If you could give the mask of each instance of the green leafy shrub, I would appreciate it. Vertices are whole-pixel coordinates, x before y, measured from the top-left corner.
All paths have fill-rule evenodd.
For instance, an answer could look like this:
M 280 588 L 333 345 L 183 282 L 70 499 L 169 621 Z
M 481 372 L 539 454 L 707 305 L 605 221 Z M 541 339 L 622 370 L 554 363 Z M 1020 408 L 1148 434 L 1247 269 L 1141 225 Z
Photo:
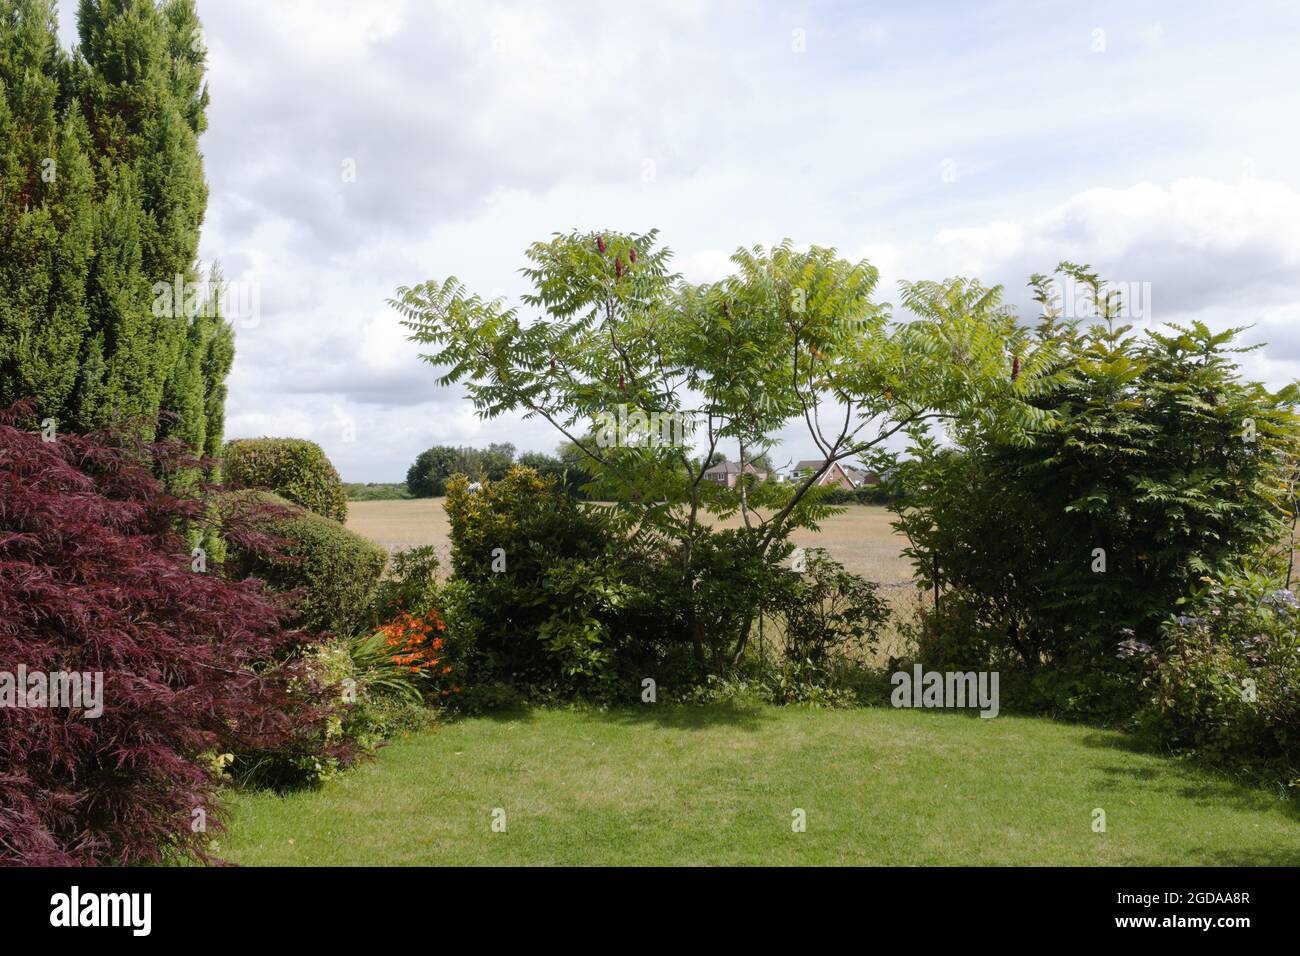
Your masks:
M 280 507 L 277 515 L 267 521 L 265 531 L 282 541 L 277 555 L 253 554 L 232 546 L 226 563 L 229 572 L 240 577 L 256 576 L 278 590 L 299 592 L 296 604 L 301 628 L 313 631 L 329 631 L 346 638 L 369 623 L 373 596 L 388 558 L 386 550 L 329 519 L 303 509 L 269 492 L 232 492 L 227 497 L 227 507 L 234 507 L 244 495 Z
M 440 583 L 438 577 L 439 561 L 434 547 L 425 545 L 396 552 L 391 556 L 387 570 L 374 592 L 372 622 L 376 627 L 388 622 L 401 613 L 423 614 L 439 604 Z
M 345 734 L 360 745 L 376 746 L 430 726 L 438 720 L 438 712 L 421 702 L 416 702 L 403 696 L 378 692 L 358 696 L 356 704 L 346 710 Z
M 670 574 L 667 587 L 658 593 L 664 606 L 676 606 L 684 624 L 683 637 L 689 637 L 700 668 L 719 676 L 741 661 L 749 647 L 754 622 L 762 611 L 779 605 L 792 580 L 780 562 L 794 550 L 788 543 L 776 545 L 766 552 L 755 546 L 758 532 L 742 528 L 702 533 L 695 542 L 690 580 L 675 580 L 677 568 L 670 562 L 666 566 Z
M 1062 270 L 1093 297 L 1100 321 L 1081 331 L 1079 322 L 1059 323 L 1045 291 L 1046 311 L 1034 342 L 1021 342 L 1015 361 L 1046 363 L 1048 371 L 1025 396 L 1045 417 L 1028 441 L 1009 441 L 992 428 L 964 428 L 955 449 L 920 440 L 915 458 L 899 468 L 905 497 L 893 505 L 922 585 L 934 592 L 939 616 L 968 622 L 968 632 L 1016 655 L 1036 701 L 1063 715 L 1111 720 L 1130 716 L 1138 700 L 1136 669 L 1115 657 L 1118 645 L 1128 631 L 1142 643 L 1156 644 L 1163 619 L 1185 604 L 1200 576 L 1218 574 L 1275 544 L 1284 534 L 1286 472 L 1300 442 L 1295 385 L 1274 393 L 1239 377 L 1233 330 L 1213 334 L 1203 323 L 1139 337 L 1115 321 L 1122 305 L 1095 275 L 1064 262 Z
M 348 769 L 359 756 L 366 756 L 395 735 L 429 725 L 435 715 L 424 705 L 421 693 L 386 661 L 376 659 L 368 645 L 371 635 L 349 640 L 337 638 L 311 647 L 301 656 L 305 672 L 299 689 L 327 695 L 334 705 L 329 715 L 296 734 L 295 745 L 271 751 L 243 750 L 226 756 L 225 773 L 242 787 L 284 791 L 314 787 Z M 352 754 L 346 761 L 333 754 Z
M 521 689 L 510 682 L 499 681 L 471 682 L 465 688 L 465 692 L 454 702 L 461 712 L 468 715 L 476 715 L 516 711 L 527 707 L 550 703 L 535 685 Z M 568 695 L 557 695 L 552 702 L 559 704 L 566 702 Z
M 224 454 L 224 471 L 226 484 L 233 489 L 258 489 L 270 491 L 301 506 L 314 513 L 341 523 L 347 519 L 347 495 L 337 472 L 317 443 L 301 439 L 285 438 L 234 439 L 226 444 Z
M 565 457 L 554 456 L 539 452 L 526 452 L 518 456 L 517 463 L 534 470 L 545 479 L 553 479 L 573 497 L 586 498 L 583 486 L 592 480 L 591 475 L 583 468 L 580 453 L 571 452 L 562 445 L 561 450 Z
M 830 707 L 879 702 L 887 696 L 887 682 L 867 663 L 880 631 L 891 615 L 889 606 L 878 594 L 878 586 L 847 570 L 822 549 L 806 549 L 796 570 L 784 563 L 788 548 L 774 553 L 750 573 L 716 576 L 695 599 L 729 601 L 742 605 L 735 613 L 737 622 L 747 615 L 744 605 L 753 601 L 773 633 L 772 643 L 755 646 L 754 639 L 741 642 L 745 653 L 700 681 L 696 674 L 682 681 L 682 671 L 665 670 L 667 680 L 677 679 L 688 690 L 669 693 L 669 699 L 700 703 L 730 702 L 740 706 L 748 701 Z M 734 642 L 725 636 L 711 643 L 712 650 L 725 650 Z M 721 620 L 717 613 L 702 609 L 699 616 Z M 732 553 L 749 554 L 743 544 Z M 717 560 L 705 564 L 718 572 Z M 715 594 L 711 583 L 720 585 Z
M 842 682 L 825 673 L 812 674 L 805 668 L 783 663 L 774 667 L 739 667 L 723 675 L 710 675 L 701 682 L 686 685 L 680 690 L 669 687 L 664 695 L 665 703 L 698 706 L 723 704 L 743 709 L 765 704 L 780 706 L 796 705 L 817 708 L 847 709 L 871 702 L 851 680 Z M 881 685 L 872 696 L 879 699 L 887 699 L 887 686 Z M 859 677 L 862 673 L 855 670 L 853 677 Z
M 226 771 L 235 782 L 247 788 L 283 791 L 316 786 L 347 768 L 356 759 L 342 760 L 332 754 L 341 751 L 365 755 L 376 741 L 369 739 L 359 740 L 347 733 L 346 701 L 343 696 L 343 681 L 353 673 L 345 642 L 325 641 L 304 649 L 298 659 L 302 666 L 302 674 L 290 687 L 291 692 L 304 696 L 325 697 L 338 703 L 324 718 L 305 726 L 296 733 L 290 746 L 270 750 L 246 748 L 232 752 Z
M 854 488 L 833 487 L 826 489 L 821 498 L 822 503 L 836 506 L 849 504 L 870 505 L 882 505 L 891 503 L 900 497 L 901 491 L 894 483 L 881 482 L 876 484 L 864 485 Z
M 904 644 L 911 649 L 911 653 L 899 659 L 896 664 L 922 663 L 927 670 L 956 671 L 995 669 L 999 660 L 1008 656 L 1005 646 L 1005 635 L 982 621 L 972 608 L 960 601 L 946 599 L 938 610 L 923 603 L 915 607 L 911 616 L 899 622 L 898 630 Z
M 1213 582 L 1198 598 L 1191 614 L 1181 615 L 1166 623 L 1163 640 L 1155 647 L 1131 639 L 1121 646 L 1121 654 L 1146 661 L 1150 669 L 1143 688 L 1150 694 L 1139 715 L 1139 728 L 1146 737 L 1168 748 L 1192 751 L 1214 763 L 1237 769 L 1253 769 L 1300 787 L 1300 605 L 1292 591 L 1273 588 L 1264 576 L 1241 576 Z
M 787 663 L 816 672 L 825 672 L 834 659 L 849 654 L 861 661 L 874 647 L 880 631 L 890 617 L 889 604 L 879 596 L 877 585 L 847 570 L 820 548 L 809 548 L 804 552 L 804 571 L 788 572 L 793 578 L 792 587 L 778 609 L 784 628 L 782 653 Z
M 789 661 L 801 661 L 802 675 L 777 676 L 777 696 L 806 700 L 807 694 L 790 689 L 799 679 L 821 684 L 853 646 L 869 644 L 888 613 L 872 585 L 816 551 L 804 576 L 781 565 L 792 549 L 785 544 L 764 554 L 753 547 L 750 529 L 701 530 L 687 575 L 673 551 L 652 539 L 625 538 L 610 521 L 613 509 L 577 504 L 555 485 L 524 469 L 514 469 L 504 482 L 489 482 L 473 493 L 461 476 L 448 485 L 447 508 L 452 521 L 453 557 L 459 599 L 443 591 L 452 631 L 475 647 L 471 699 L 481 698 L 481 684 L 513 684 L 534 699 L 549 695 L 559 700 L 576 692 L 614 702 L 629 699 L 645 677 L 678 686 L 690 685 L 708 674 L 731 675 L 753 651 L 753 623 L 760 612 L 780 614 L 794 638 Z M 492 570 L 493 554 L 500 558 L 500 570 Z
M 643 673 L 653 673 L 665 680 L 696 683 L 709 675 L 726 676 L 750 654 L 759 615 L 786 606 L 797 579 L 782 563 L 794 549 L 787 543 L 776 544 L 765 551 L 755 545 L 762 531 L 748 528 L 714 530 L 701 526 L 692 543 L 689 563 L 683 560 L 680 548 L 657 546 L 653 541 L 640 551 L 627 547 L 618 554 L 621 578 L 634 586 L 624 606 L 627 615 L 626 630 L 635 637 L 627 642 L 624 658 Z
M 480 683 L 502 681 L 520 686 L 558 683 L 575 686 L 598 682 L 609 669 L 619 642 L 613 622 L 628 592 L 614 573 L 615 532 L 604 512 L 584 507 L 530 469 L 514 466 L 501 481 L 485 481 L 478 491 L 471 491 L 465 475 L 455 475 L 447 484 L 445 506 L 450 520 L 453 570 L 461 585 L 451 623 L 468 634 L 465 645 L 472 648 L 469 670 Z

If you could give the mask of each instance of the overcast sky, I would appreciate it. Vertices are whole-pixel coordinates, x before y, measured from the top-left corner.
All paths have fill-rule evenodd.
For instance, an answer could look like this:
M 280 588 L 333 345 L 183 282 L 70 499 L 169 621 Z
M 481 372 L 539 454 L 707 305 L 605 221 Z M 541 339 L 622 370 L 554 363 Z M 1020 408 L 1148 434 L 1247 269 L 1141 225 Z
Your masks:
M 476 291 L 514 295 L 525 288 L 517 272 L 528 243 L 568 229 L 660 230 L 687 279 L 717 279 L 737 247 L 782 240 L 829 245 L 881 268 L 880 299 L 897 301 L 897 280 L 966 274 L 1002 284 L 1030 317 L 1025 278 L 1066 258 L 1092 264 L 1111 279 L 1149 285 L 1151 319 L 1256 325 L 1250 337 L 1270 344 L 1245 362 L 1251 376 L 1279 386 L 1300 372 L 1300 3 L 857 3 L 559 2 L 508 4 L 401 0 L 197 0 L 209 52 L 210 128 L 201 141 L 211 193 L 200 254 L 260 292 L 260 320 L 238 330 L 226 436 L 297 436 L 317 440 L 349 481 L 402 480 L 413 457 L 428 445 L 511 441 L 519 448 L 552 451 L 558 439 L 543 422 L 478 421 L 457 390 L 440 388 L 384 301 L 399 285 L 456 275 Z M 68 45 L 75 39 L 75 3 L 63 0 L 61 29 Z M 792 442 L 779 458 L 807 457 L 812 447 Z

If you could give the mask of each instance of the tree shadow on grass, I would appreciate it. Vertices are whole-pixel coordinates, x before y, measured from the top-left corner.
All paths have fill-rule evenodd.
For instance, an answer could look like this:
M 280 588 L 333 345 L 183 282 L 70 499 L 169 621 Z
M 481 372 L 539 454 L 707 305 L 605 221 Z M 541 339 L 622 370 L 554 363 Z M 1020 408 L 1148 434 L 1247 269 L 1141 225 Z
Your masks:
M 543 713 L 568 711 L 580 713 L 594 720 L 631 726 L 654 724 L 662 728 L 684 730 L 704 730 L 721 726 L 757 731 L 762 725 L 776 719 L 772 713 L 759 705 L 728 702 L 702 705 L 656 703 L 603 709 L 594 705 L 579 707 L 548 707 L 544 705 L 521 705 L 481 713 L 475 718 L 501 723 L 535 723 Z
M 729 702 L 707 704 L 647 704 L 637 707 L 623 707 L 602 712 L 602 718 L 628 725 L 654 724 L 662 728 L 681 730 L 705 730 L 722 726 L 753 732 L 776 719 L 773 711 L 760 705 Z
M 1160 766 L 1105 766 L 1100 769 L 1111 777 L 1152 784 L 1150 791 L 1156 795 L 1172 794 L 1202 805 L 1257 812 L 1280 813 L 1293 822 L 1300 824 L 1300 800 L 1280 798 L 1277 790 L 1258 779 L 1228 774 L 1193 758 L 1179 758 L 1129 735 L 1114 731 L 1098 731 L 1085 735 L 1081 740 L 1085 746 L 1153 757 L 1161 761 Z M 1293 864 L 1300 860 L 1300 831 L 1294 846 L 1277 848 L 1276 854 Z M 1231 859 L 1225 853 L 1224 865 L 1281 865 L 1276 863 L 1251 864 L 1247 858 L 1256 852 L 1244 850 Z M 1271 850 L 1262 854 L 1271 858 L 1275 853 Z
M 1260 848 L 1233 850 L 1220 850 L 1203 852 L 1202 856 L 1209 859 L 1205 865 L 1218 866 L 1284 867 L 1293 868 L 1300 864 L 1300 847 L 1283 848 L 1283 847 L 1264 849 Z
M 518 723 L 531 724 L 537 722 L 539 715 L 546 712 L 549 708 L 540 705 L 522 704 L 513 704 L 509 706 L 495 708 L 474 713 L 463 719 L 490 721 L 496 723 Z

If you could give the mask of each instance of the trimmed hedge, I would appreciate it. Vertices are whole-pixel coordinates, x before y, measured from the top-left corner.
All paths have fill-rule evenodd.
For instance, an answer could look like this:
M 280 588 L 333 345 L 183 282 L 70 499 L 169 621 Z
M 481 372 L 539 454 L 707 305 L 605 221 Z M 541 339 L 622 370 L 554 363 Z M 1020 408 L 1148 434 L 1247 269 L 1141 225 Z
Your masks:
M 388 559 L 387 551 L 370 540 L 325 517 L 311 513 L 274 494 L 260 491 L 242 493 L 255 495 L 261 501 L 287 509 L 290 513 L 267 521 L 264 531 L 282 540 L 277 556 L 254 553 L 232 546 L 226 567 L 238 577 L 256 576 L 278 591 L 303 590 L 295 605 L 299 615 L 296 625 L 311 632 L 326 631 L 348 637 L 369 624 L 369 606 Z
M 226 484 L 235 489 L 259 489 L 273 492 L 319 515 L 341 522 L 347 518 L 347 496 L 339 475 L 318 444 L 301 438 L 264 438 L 232 440 L 226 444 L 224 454 L 224 472 Z
M 898 499 L 899 492 L 896 486 L 883 483 L 872 484 L 853 488 L 836 487 L 828 489 L 820 500 L 825 504 L 835 505 L 858 504 L 864 505 L 875 504 L 887 504 Z
M 348 501 L 410 500 L 412 496 L 403 483 L 344 483 L 344 489 Z

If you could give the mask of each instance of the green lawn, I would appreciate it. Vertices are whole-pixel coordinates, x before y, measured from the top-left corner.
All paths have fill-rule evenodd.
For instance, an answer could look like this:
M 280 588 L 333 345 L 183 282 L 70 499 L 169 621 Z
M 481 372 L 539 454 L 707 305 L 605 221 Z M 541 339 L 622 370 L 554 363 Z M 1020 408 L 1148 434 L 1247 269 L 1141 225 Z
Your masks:
M 236 794 L 229 833 L 220 840 L 220 856 L 245 865 L 716 864 L 1300 864 L 1300 816 L 1295 805 L 1269 793 L 1215 778 L 1178 762 L 1131 750 L 1122 734 L 1005 715 L 992 720 L 936 711 L 646 708 L 631 712 L 538 711 L 455 723 L 396 742 L 366 766 L 333 780 L 318 792 L 279 797 L 268 794 Z M 792 810 L 806 811 L 807 832 L 791 832 Z M 1092 832 L 1093 808 L 1106 811 L 1106 833 Z M 491 831 L 495 808 L 506 811 L 506 833 Z

